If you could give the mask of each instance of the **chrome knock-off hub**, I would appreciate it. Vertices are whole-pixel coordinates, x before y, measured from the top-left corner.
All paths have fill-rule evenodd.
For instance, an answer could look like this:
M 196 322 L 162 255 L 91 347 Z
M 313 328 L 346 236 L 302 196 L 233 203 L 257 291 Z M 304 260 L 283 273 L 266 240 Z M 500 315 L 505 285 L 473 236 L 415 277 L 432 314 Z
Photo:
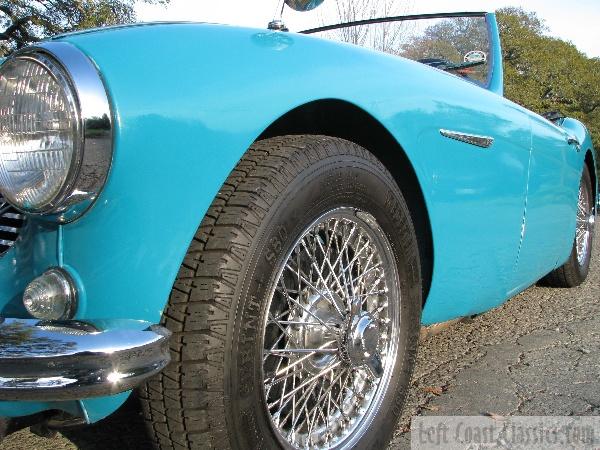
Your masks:
M 319 294 L 314 294 L 307 297 L 307 305 L 295 319 L 300 325 L 293 327 L 290 333 L 303 348 L 310 349 L 328 349 L 332 347 L 337 347 L 340 340 L 341 325 L 343 319 L 338 311 L 342 306 L 341 300 L 335 296 L 336 307 L 331 300 Z M 337 352 L 333 353 L 329 350 L 325 350 L 321 352 L 316 351 L 308 356 L 304 355 L 297 355 L 298 358 L 302 358 L 302 367 L 312 373 L 318 373 L 338 358 Z M 306 326 L 307 322 L 312 326 Z
M 368 368 L 375 377 L 381 377 L 383 369 L 379 352 L 380 332 L 380 328 L 376 319 L 366 312 L 363 312 L 353 318 L 346 343 L 347 351 L 351 364 L 355 367 L 363 366 Z

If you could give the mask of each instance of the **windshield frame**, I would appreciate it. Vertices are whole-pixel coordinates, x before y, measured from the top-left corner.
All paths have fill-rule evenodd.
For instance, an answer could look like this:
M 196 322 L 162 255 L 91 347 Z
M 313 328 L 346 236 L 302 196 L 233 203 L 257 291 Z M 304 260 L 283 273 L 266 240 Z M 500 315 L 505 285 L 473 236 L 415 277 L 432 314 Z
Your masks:
M 488 60 L 489 68 L 485 83 L 479 81 L 474 79 L 467 78 L 463 80 L 492 91 L 492 82 L 496 65 L 496 57 L 494 49 L 493 32 L 489 18 L 490 13 L 479 11 L 481 12 L 462 12 L 440 13 L 415 14 L 366 19 L 341 23 L 322 26 L 300 31 L 299 33 L 307 35 L 350 27 L 412 20 L 433 19 L 458 18 L 468 17 L 483 18 L 486 23 L 486 27 L 488 34 L 489 49 L 488 50 Z

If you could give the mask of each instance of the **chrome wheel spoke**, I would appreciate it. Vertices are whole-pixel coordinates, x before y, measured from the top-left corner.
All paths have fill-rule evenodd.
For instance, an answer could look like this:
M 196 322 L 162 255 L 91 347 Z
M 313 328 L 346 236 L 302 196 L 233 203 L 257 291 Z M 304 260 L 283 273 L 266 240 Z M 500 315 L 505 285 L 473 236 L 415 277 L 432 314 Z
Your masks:
M 579 191 L 577 213 L 575 244 L 576 253 L 579 265 L 582 266 L 588 261 L 591 248 L 591 243 L 593 235 L 594 222 L 595 216 L 594 217 L 593 200 L 591 194 L 582 181 Z
M 338 349 L 322 349 L 316 348 L 318 349 L 294 348 L 284 349 L 265 350 L 265 354 L 274 354 L 278 355 L 285 354 L 291 355 L 300 353 L 301 354 L 329 353 L 338 353 Z
M 384 394 L 395 359 L 399 322 L 400 291 L 392 250 L 385 236 L 371 215 L 348 208 L 340 208 L 325 215 L 306 228 L 294 245 L 280 271 L 271 295 L 267 319 L 264 326 L 263 375 L 265 402 L 272 425 L 282 438 L 295 448 L 328 448 L 351 442 L 364 431 Z

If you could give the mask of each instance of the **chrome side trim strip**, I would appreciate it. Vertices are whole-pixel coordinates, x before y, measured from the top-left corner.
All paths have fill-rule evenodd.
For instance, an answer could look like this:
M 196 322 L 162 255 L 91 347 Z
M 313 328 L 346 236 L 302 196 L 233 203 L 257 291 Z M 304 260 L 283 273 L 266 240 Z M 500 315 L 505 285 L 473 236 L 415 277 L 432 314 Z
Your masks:
M 145 322 L 130 320 L 75 321 L 43 321 L 31 319 L 5 319 L 0 317 L 0 401 L 53 401 L 74 400 L 111 395 L 130 390 L 164 369 L 170 361 L 169 340 L 171 333 L 165 328 Z
M 488 136 L 484 136 L 459 132 L 445 129 L 440 129 L 440 134 L 445 137 L 466 143 L 479 147 L 484 148 L 490 148 L 494 142 L 494 138 Z

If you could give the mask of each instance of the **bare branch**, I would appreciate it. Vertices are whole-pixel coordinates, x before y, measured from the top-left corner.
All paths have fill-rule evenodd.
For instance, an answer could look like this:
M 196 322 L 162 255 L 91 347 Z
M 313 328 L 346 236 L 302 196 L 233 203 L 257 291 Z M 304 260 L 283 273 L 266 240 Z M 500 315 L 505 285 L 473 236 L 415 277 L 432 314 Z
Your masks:
M 403 32 L 403 28 L 396 23 L 382 23 L 375 26 L 362 26 L 346 27 L 331 31 L 334 39 L 387 52 L 394 53 Z M 335 14 L 338 23 L 344 23 L 368 19 L 400 15 L 405 14 L 412 9 L 412 1 L 386 0 L 337 0 Z M 321 21 L 323 25 L 330 24 L 325 22 L 323 14 Z

